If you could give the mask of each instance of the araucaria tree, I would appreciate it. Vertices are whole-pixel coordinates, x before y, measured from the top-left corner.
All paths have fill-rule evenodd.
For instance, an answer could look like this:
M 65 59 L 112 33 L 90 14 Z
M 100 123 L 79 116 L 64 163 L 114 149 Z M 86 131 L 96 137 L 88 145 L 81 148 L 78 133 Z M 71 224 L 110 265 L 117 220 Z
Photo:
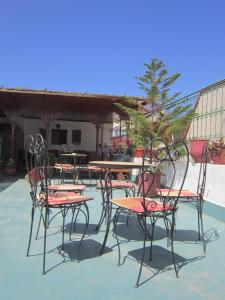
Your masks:
M 134 104 L 134 100 L 125 96 L 124 105 L 118 104 L 119 108 L 125 112 L 129 116 L 129 120 L 127 121 L 128 135 L 136 146 L 143 146 L 146 137 L 156 138 L 157 137 L 168 140 L 172 139 L 172 137 L 180 135 L 187 127 L 195 114 L 191 104 L 185 104 L 185 99 L 176 104 L 176 101 L 180 94 L 176 93 L 170 95 L 170 91 L 171 87 L 180 76 L 179 72 L 170 76 L 164 63 L 156 58 L 152 58 L 149 64 L 145 63 L 146 70 L 143 76 L 137 77 L 138 83 L 141 89 L 145 91 L 146 95 L 144 102 L 145 113 L 141 110 L 128 107 L 130 104 Z

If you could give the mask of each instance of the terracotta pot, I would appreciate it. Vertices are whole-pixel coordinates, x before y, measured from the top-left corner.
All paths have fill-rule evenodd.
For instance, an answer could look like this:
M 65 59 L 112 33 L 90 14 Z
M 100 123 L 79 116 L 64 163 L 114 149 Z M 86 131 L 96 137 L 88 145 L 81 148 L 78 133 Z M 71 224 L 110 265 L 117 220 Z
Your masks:
M 143 157 L 144 155 L 144 149 L 145 148 L 137 147 L 134 152 L 134 156 L 137 157 Z
M 16 168 L 14 167 L 6 167 L 5 170 L 5 174 L 11 176 L 17 175 L 16 174 Z
M 200 163 L 201 162 L 202 152 L 204 147 L 208 142 L 208 140 L 201 139 L 197 140 L 197 139 L 195 140 L 191 140 L 190 143 L 190 154 L 192 158 L 193 158 L 196 163 Z
M 155 172 L 154 178 L 152 174 L 148 173 L 147 172 L 144 176 L 144 182 L 145 180 L 144 186 L 144 192 L 148 194 L 145 196 L 157 196 L 158 194 L 159 184 L 161 175 L 158 171 L 156 174 Z M 141 186 L 142 184 L 142 178 L 140 174 L 138 180 L 138 185 L 140 188 L 140 192 L 142 195 L 143 189 L 142 191 L 143 187 Z
M 219 152 L 220 153 L 214 152 L 211 151 L 210 154 L 210 159 L 213 164 L 225 164 L 225 156 L 223 151 Z

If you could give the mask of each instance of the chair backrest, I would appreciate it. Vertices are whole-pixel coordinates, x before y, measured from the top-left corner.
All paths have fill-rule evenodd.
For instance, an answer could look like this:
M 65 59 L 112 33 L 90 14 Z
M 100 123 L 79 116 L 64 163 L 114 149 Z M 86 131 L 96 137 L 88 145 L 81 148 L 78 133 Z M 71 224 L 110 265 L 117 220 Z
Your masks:
M 203 200 L 205 190 L 206 182 L 207 169 L 207 165 L 209 160 L 209 154 L 208 147 L 206 144 L 203 148 L 203 149 L 201 157 L 201 161 L 200 166 L 198 179 L 197 192 L 198 196 L 202 198 Z
M 34 138 L 31 134 L 26 139 L 25 152 L 26 166 L 27 170 L 27 174 L 26 176 L 29 182 L 31 187 L 31 191 L 30 193 L 33 200 L 34 201 L 36 201 L 37 194 L 40 193 L 45 190 L 48 184 L 48 172 L 49 174 L 47 167 L 47 154 L 45 142 L 41 134 L 37 134 Z
M 157 138 L 148 142 L 145 148 L 142 164 L 141 181 L 145 184 L 141 184 L 140 192 L 143 197 L 143 204 L 145 208 L 146 198 L 151 189 L 157 185 L 158 194 L 165 203 L 170 200 L 169 196 L 176 185 L 177 194 L 176 192 L 176 197 L 173 196 L 173 207 L 175 208 L 185 181 L 187 173 L 189 162 L 189 153 L 187 145 L 183 142 L 176 142 L 169 144 L 163 140 Z M 165 186 L 162 186 L 161 181 L 162 176 L 166 181 L 166 189 L 169 197 L 162 196 L 162 187 L 165 191 Z M 146 172 L 148 172 L 151 176 L 150 183 L 147 189 L 146 186 L 147 181 L 145 180 Z M 151 170 L 146 170 L 145 163 L 150 161 L 151 165 Z M 179 163 L 181 162 L 182 168 Z

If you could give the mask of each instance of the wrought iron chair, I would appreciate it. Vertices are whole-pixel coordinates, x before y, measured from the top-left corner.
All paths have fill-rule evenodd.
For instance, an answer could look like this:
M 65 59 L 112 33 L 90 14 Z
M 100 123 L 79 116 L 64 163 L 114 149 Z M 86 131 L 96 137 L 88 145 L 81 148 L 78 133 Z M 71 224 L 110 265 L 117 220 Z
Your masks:
M 65 219 L 68 212 L 71 211 L 74 217 L 75 211 L 84 215 L 86 222 L 85 229 L 80 241 L 78 250 L 79 254 L 82 242 L 86 233 L 89 221 L 89 213 L 87 203 L 87 201 L 91 200 L 94 198 L 84 196 L 74 192 L 53 192 L 49 190 L 49 172 L 47 162 L 47 153 L 44 140 L 40 134 L 37 134 L 35 138 L 31 135 L 27 137 L 26 144 L 26 149 L 25 153 L 27 170 L 27 174 L 31 189 L 30 194 L 32 202 L 30 231 L 27 252 L 27 256 L 29 256 L 33 227 L 35 211 L 39 209 L 44 226 L 43 251 L 43 274 L 46 274 L 46 248 L 47 232 L 49 225 L 53 219 L 58 214 L 62 216 L 62 251 L 64 247 L 64 235 Z M 57 212 L 51 217 L 53 211 Z M 78 219 L 76 214 L 75 221 Z
M 196 192 L 195 192 L 188 190 L 182 190 L 180 194 L 179 204 L 180 203 L 184 203 L 193 205 L 196 209 L 197 211 L 198 233 L 199 240 L 203 239 L 202 240 L 204 254 L 206 251 L 206 247 L 204 239 L 203 217 L 203 213 L 204 195 L 206 182 L 207 168 L 207 164 L 209 160 L 209 156 L 208 149 L 207 145 L 204 145 L 201 157 L 201 162 L 199 168 L 199 172 Z M 176 189 L 172 189 L 169 191 L 166 189 L 161 189 L 158 193 L 162 198 L 167 197 L 173 198 L 176 197 L 179 191 Z
M 189 160 L 187 144 L 181 143 L 176 143 L 170 146 L 165 142 L 159 139 L 156 139 L 149 142 L 146 146 L 142 164 L 141 177 L 141 182 L 139 190 L 139 196 L 135 197 L 112 199 L 111 203 L 117 206 L 117 209 L 113 219 L 115 237 L 117 241 L 119 257 L 118 262 L 119 266 L 121 262 L 120 244 L 117 231 L 117 226 L 120 214 L 126 215 L 136 224 L 143 235 L 143 248 L 139 271 L 136 283 L 136 287 L 138 288 L 145 259 L 145 251 L 147 238 L 149 237 L 151 241 L 149 258 L 152 259 L 152 247 L 154 239 L 154 231 L 156 222 L 161 219 L 164 221 L 167 231 L 167 235 L 170 239 L 172 259 L 176 276 L 178 277 L 178 270 L 176 265 L 173 242 L 173 238 L 175 223 L 176 212 L 178 208 L 177 205 L 187 172 Z M 155 171 L 154 169 L 146 169 L 143 163 L 147 160 L 150 160 L 154 166 L 166 173 L 168 186 L 168 193 L 173 185 L 176 175 L 176 167 L 175 162 L 179 159 L 181 150 L 182 149 L 186 152 L 185 169 L 182 178 L 180 178 L 179 192 L 177 194 L 176 198 L 170 199 L 165 196 L 162 202 L 148 197 L 149 190 L 154 181 Z M 151 184 L 148 183 L 148 188 L 145 187 L 146 182 L 146 178 L 151 178 Z M 161 188 L 159 178 L 158 180 L 159 189 Z M 151 227 L 146 221 L 149 220 Z M 154 162 L 153 159 L 153 154 L 154 156 Z

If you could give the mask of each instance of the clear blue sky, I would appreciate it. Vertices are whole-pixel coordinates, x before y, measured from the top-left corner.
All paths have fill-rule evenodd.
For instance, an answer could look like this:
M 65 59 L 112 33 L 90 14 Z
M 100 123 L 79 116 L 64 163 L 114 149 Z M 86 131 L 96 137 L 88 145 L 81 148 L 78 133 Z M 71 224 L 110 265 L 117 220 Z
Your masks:
M 174 87 L 174 91 L 178 91 L 185 95 L 225 78 L 225 0 L 219 0 L 153 0 L 28 0 L 0 0 L 0 86 L 11 87 L 23 87 L 37 89 L 63 90 L 79 92 L 136 95 L 143 95 L 136 82 L 135 76 L 141 76 L 144 72 L 143 62 L 149 62 L 152 57 L 156 57 L 164 61 L 171 73 L 180 72 L 182 76 Z

